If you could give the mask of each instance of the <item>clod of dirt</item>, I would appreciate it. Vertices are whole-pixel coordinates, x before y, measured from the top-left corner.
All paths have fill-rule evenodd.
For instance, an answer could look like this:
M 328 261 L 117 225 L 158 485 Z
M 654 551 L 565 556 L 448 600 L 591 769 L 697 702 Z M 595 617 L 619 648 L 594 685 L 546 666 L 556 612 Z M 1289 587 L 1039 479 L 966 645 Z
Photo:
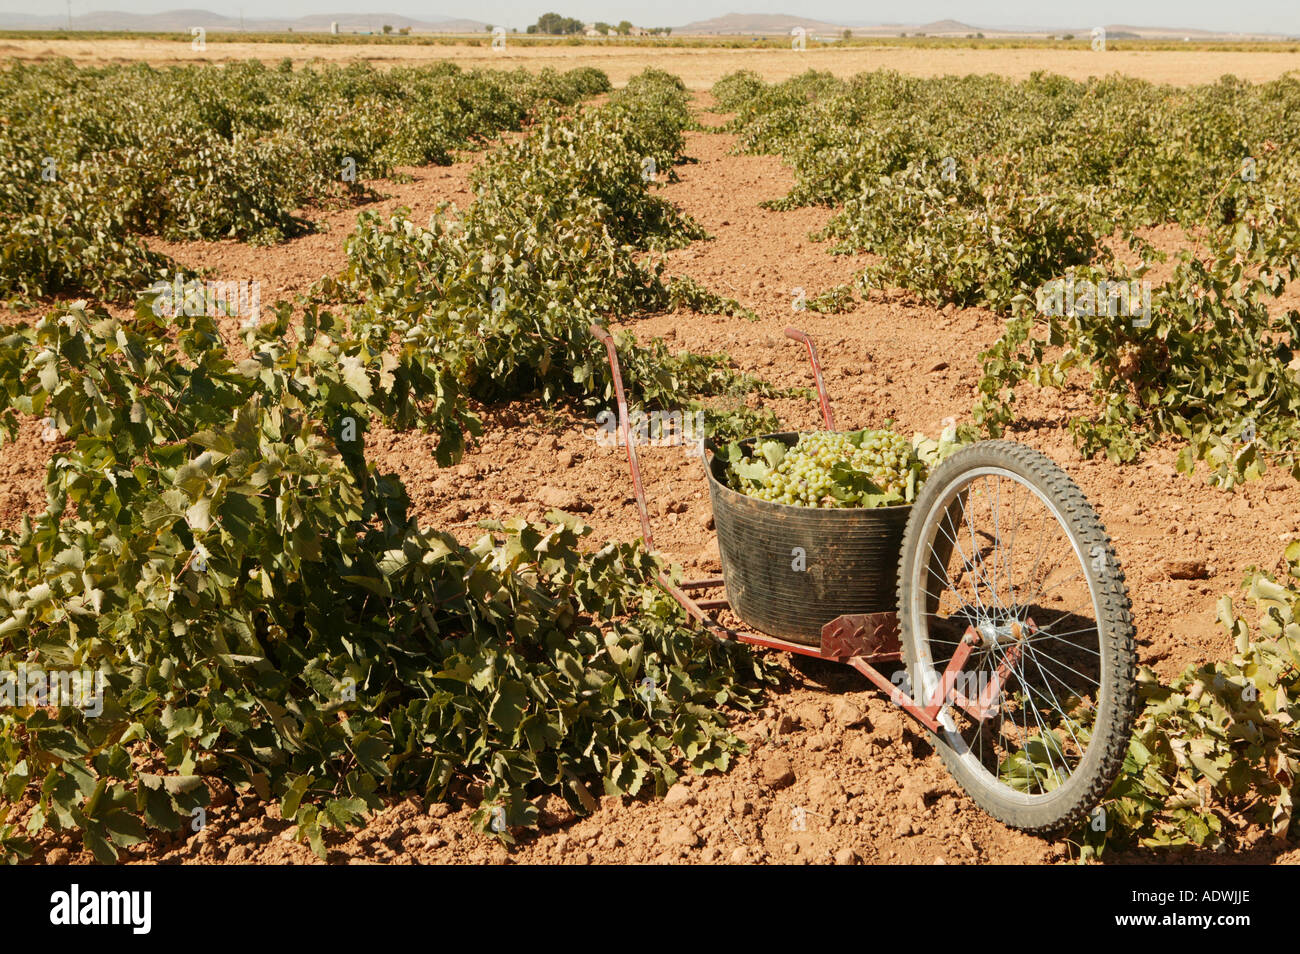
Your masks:
M 844 847 L 835 852 L 834 859 L 836 865 L 855 865 L 860 863 L 860 859 L 858 855 L 852 848 Z
M 837 698 L 832 705 L 832 715 L 836 722 L 845 727 L 852 727 L 866 724 L 866 717 L 862 710 L 851 702 L 842 698 Z
M 871 758 L 876 748 L 884 748 L 884 743 L 879 740 L 860 737 L 855 738 L 844 747 L 844 753 L 847 758 L 859 764 L 866 764 Z
M 698 846 L 700 842 L 699 836 L 684 824 L 674 827 L 665 829 L 660 836 L 660 843 L 667 847 L 678 847 L 693 848 Z
M 761 781 L 764 786 L 771 789 L 781 789 L 792 785 L 796 777 L 789 760 L 786 756 L 778 754 L 770 757 L 763 762 L 760 774 Z
M 900 800 L 906 805 L 913 806 L 922 811 L 931 803 L 952 790 L 951 785 L 928 782 L 917 779 L 912 779 L 903 786 L 899 796 Z
M 1208 575 L 1207 567 L 1205 561 L 1193 559 L 1169 559 L 1164 562 L 1165 569 L 1169 577 L 1173 579 L 1194 580 L 1206 579 Z
M 684 785 L 679 783 L 672 786 L 667 793 L 664 800 L 665 806 L 670 809 L 675 809 L 690 806 L 697 804 L 697 797 Z
M 802 704 L 796 708 L 796 714 L 801 724 L 809 729 L 818 730 L 824 727 L 827 720 L 824 712 L 821 706 L 815 703 L 808 702 Z
M 809 800 L 820 808 L 835 807 L 843 807 L 846 803 L 845 791 L 833 777 L 823 776 L 815 776 L 808 783 Z
M 873 737 L 879 740 L 884 744 L 888 744 L 896 740 L 902 735 L 905 724 L 901 715 L 896 709 L 891 708 L 885 710 L 874 718 L 874 730 Z
M 570 512 L 590 512 L 594 509 L 591 504 L 579 497 L 575 491 L 568 489 L 551 486 L 543 486 L 539 489 L 537 499 L 543 504 L 549 507 Z

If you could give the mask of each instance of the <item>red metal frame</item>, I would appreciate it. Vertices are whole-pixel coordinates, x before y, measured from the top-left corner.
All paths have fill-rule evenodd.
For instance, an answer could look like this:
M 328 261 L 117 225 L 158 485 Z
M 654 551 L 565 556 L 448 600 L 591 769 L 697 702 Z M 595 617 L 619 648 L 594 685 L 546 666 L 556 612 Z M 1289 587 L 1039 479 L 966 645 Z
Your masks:
M 632 476 L 644 539 L 647 549 L 654 551 L 653 537 L 638 462 L 636 448 L 630 430 L 624 386 L 615 344 L 612 335 L 600 325 L 593 323 L 590 327 L 592 334 L 603 343 L 606 349 L 613 379 L 618 410 L 620 436 L 625 443 L 630 471 Z
M 747 630 L 735 630 L 717 621 L 707 610 L 727 608 L 730 604 L 726 598 L 695 600 L 689 592 L 726 587 L 722 576 L 675 583 L 661 572 L 657 582 L 696 621 L 719 637 L 771 649 L 830 660 L 851 666 L 888 695 L 891 701 L 932 731 L 941 732 L 941 713 L 954 705 L 980 721 L 997 712 L 993 702 L 1020 655 L 1019 643 L 1010 648 L 990 681 L 973 701 L 957 690 L 957 682 L 972 651 L 982 643 L 982 635 L 969 626 L 944 672 L 928 706 L 915 700 L 876 668 L 876 664 L 901 661 L 897 613 L 853 614 L 838 617 L 824 625 L 819 645 L 807 645 Z M 651 552 L 655 549 L 637 453 L 629 423 L 626 398 L 614 339 L 604 327 L 594 323 L 589 330 L 606 347 L 618 408 L 620 435 L 625 444 L 645 545 Z M 793 326 L 785 328 L 784 335 L 805 345 L 812 370 L 824 423 L 829 431 L 836 429 L 815 345 L 809 336 Z M 1031 620 L 1026 627 L 1031 633 L 1035 629 Z
M 828 431 L 834 431 L 835 427 L 816 349 L 812 339 L 804 332 L 792 326 L 787 326 L 784 330 L 784 334 L 791 339 L 804 343 L 807 351 L 812 369 L 824 422 Z

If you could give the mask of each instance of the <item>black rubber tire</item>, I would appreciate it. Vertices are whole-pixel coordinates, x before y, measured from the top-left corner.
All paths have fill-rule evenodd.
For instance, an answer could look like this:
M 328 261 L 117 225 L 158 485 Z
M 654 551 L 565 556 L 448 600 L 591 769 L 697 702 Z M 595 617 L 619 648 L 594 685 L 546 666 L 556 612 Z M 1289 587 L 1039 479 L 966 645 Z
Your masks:
M 922 560 L 933 560 L 933 553 L 920 538 L 944 490 L 968 470 L 989 466 L 1000 468 L 1029 483 L 1053 503 L 1069 534 L 1091 555 L 1100 547 L 1108 557 L 1099 572 L 1096 559 L 1081 563 L 1097 603 L 1101 674 L 1093 736 L 1078 768 L 1064 785 L 1029 806 L 1008 795 L 1005 785 L 992 786 L 962 759 L 945 733 L 928 733 L 953 777 L 982 809 L 1010 827 L 1045 835 L 1071 828 L 1089 815 L 1105 795 L 1120 770 L 1130 740 L 1137 702 L 1135 634 L 1131 606 L 1121 565 L 1097 515 L 1073 480 L 1054 462 L 1033 448 L 1007 441 L 986 441 L 958 451 L 935 469 L 918 494 L 905 533 L 900 557 L 898 602 L 903 658 L 913 687 L 922 684 L 918 667 L 918 634 L 910 611 L 914 593 L 912 568 Z

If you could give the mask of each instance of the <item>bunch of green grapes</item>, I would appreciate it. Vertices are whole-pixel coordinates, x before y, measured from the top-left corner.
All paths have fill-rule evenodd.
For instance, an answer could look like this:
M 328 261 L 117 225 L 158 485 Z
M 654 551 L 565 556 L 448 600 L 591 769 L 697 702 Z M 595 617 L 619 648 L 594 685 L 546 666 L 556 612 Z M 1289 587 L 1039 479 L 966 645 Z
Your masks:
M 853 434 L 834 432 L 815 432 L 802 435 L 761 483 L 746 488 L 745 492 L 760 499 L 790 505 L 830 508 L 844 506 L 844 502 L 832 494 L 835 483 L 831 470 L 841 461 L 866 475 L 881 492 L 902 501 L 905 496 L 909 475 L 917 465 L 912 443 L 901 435 L 889 430 L 871 430 Z

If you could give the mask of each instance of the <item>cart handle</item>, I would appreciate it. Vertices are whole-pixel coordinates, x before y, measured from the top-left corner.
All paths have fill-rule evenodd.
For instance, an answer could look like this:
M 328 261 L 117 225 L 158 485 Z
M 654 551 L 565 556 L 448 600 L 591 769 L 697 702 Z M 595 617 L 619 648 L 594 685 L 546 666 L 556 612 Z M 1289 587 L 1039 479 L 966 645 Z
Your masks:
M 620 435 L 626 447 L 629 467 L 631 473 L 645 545 L 649 551 L 654 551 L 654 543 L 635 445 L 630 433 L 629 417 L 622 376 L 614 339 L 606 329 L 594 322 L 590 327 L 591 332 L 606 348 L 614 385 L 618 409 Z
M 792 326 L 787 326 L 784 330 L 784 334 L 791 339 L 802 342 L 806 347 L 813 373 L 823 418 L 828 430 L 834 431 L 835 427 L 828 397 L 825 388 L 819 360 L 815 346 L 811 338 L 804 332 Z

